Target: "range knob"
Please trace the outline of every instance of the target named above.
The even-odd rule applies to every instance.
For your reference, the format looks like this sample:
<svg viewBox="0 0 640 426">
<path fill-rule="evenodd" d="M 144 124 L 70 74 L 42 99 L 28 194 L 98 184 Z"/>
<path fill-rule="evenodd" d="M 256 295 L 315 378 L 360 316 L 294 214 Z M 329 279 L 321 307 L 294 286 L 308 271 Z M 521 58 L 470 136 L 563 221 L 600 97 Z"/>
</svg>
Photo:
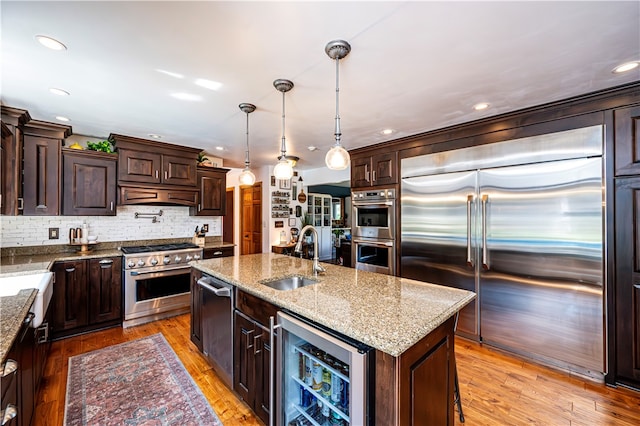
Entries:
<svg viewBox="0 0 640 426">
<path fill-rule="evenodd" d="M 194 254 L 193 259 L 195 260 L 199 260 L 201 256 L 197 254 Z"/>
<path fill-rule="evenodd" d="M 137 264 L 140 268 L 141 267 L 145 265 L 145 261 L 141 259 L 141 261 L 140 259 L 137 263 Z"/>
<path fill-rule="evenodd" d="M 181 257 L 176 255 L 174 260 L 175 262 L 176 263 L 180 263 L 182 259 Z"/>
<path fill-rule="evenodd" d="M 169 264 L 171 260 L 169 256 L 165 256 L 163 260 L 163 262 L 165 265 Z"/>
<path fill-rule="evenodd" d="M 158 260 L 156 258 L 152 258 L 150 262 L 152 266 L 156 266 L 158 264 Z"/>
<path fill-rule="evenodd" d="M 127 264 L 128 267 L 131 268 L 135 267 L 135 264 L 131 259 Z"/>
<path fill-rule="evenodd" d="M 188 255 L 186 255 L 185 260 L 187 262 L 191 261 L 193 258 L 192 256 Z"/>
</svg>

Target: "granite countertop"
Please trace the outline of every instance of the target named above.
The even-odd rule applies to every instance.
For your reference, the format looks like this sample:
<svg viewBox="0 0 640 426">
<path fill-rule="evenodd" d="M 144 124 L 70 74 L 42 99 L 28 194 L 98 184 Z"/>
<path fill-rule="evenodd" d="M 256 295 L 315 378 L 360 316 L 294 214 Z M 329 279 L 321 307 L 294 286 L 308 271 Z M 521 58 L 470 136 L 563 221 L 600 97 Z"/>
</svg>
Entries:
<svg viewBox="0 0 640 426">
<path fill-rule="evenodd" d="M 318 284 L 287 291 L 279 291 L 261 284 L 260 280 L 300 275 L 312 278 L 312 261 L 273 253 L 258 254 L 203 260 L 189 263 L 195 268 L 226 281 L 245 291 L 393 356 L 398 356 L 440 325 L 475 298 L 475 293 L 468 291 L 334 265 L 323 264 L 327 273 L 317 276 Z"/>
<path fill-rule="evenodd" d="M 36 297 L 37 293 L 37 289 L 26 289 L 20 291 L 16 296 L 0 297 L 0 363 L 4 363 L 6 357 L 16 338 L 24 320 Z"/>
<path fill-rule="evenodd" d="M 93 250 L 87 253 L 69 252 L 64 252 L 28 255 L 28 254 L 12 256 L 5 256 L 0 259 L 0 275 L 32 274 L 46 272 L 50 271 L 54 262 L 59 261 L 77 260 L 106 257 L 119 256 L 123 256 L 120 250 L 113 248 L 114 249 L 97 250 Z"/>
</svg>

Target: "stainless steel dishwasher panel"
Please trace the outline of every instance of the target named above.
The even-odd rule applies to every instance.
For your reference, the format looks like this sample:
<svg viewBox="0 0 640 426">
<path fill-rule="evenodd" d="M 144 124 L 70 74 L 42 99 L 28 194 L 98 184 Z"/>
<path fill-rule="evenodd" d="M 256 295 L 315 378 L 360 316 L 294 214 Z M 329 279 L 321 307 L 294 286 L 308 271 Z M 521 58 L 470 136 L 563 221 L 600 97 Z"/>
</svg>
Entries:
<svg viewBox="0 0 640 426">
<path fill-rule="evenodd" d="M 204 275 L 197 283 L 203 288 L 202 299 L 202 334 L 203 352 L 216 372 L 229 388 L 233 388 L 233 317 L 234 295 L 233 286 L 213 277 Z"/>
</svg>

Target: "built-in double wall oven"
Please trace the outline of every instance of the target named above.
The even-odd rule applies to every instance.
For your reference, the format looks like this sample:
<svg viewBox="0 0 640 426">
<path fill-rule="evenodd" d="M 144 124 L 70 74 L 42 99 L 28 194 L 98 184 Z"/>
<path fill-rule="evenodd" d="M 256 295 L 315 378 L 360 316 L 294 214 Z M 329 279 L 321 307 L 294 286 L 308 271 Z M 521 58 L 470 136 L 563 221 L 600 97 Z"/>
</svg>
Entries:
<svg viewBox="0 0 640 426">
<path fill-rule="evenodd" d="M 377 189 L 379 190 L 357 191 L 352 192 L 352 259 L 356 269 L 365 270 L 392 275 L 395 274 L 396 247 L 395 240 L 395 212 L 396 208 L 395 204 L 396 198 L 395 189 Z"/>
</svg>

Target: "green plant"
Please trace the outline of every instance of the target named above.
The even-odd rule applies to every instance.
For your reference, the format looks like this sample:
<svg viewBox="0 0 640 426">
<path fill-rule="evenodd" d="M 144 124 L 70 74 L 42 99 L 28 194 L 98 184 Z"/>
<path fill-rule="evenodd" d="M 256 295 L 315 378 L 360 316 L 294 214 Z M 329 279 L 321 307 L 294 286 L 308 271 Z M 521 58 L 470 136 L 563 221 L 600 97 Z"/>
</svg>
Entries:
<svg viewBox="0 0 640 426">
<path fill-rule="evenodd" d="M 113 153 L 114 151 L 112 148 L 110 141 L 106 140 L 101 141 L 93 143 L 94 142 L 87 141 L 87 147 L 89 150 L 105 152 L 109 153 Z"/>
<path fill-rule="evenodd" d="M 312 225 L 312 220 L 311 216 L 307 213 L 305 212 L 300 220 L 301 220 L 301 227 L 303 227 L 307 225 Z"/>
<path fill-rule="evenodd" d="M 205 152 L 203 151 L 198 154 L 197 162 L 200 163 L 210 160 L 206 157 L 205 156 Z"/>
</svg>

